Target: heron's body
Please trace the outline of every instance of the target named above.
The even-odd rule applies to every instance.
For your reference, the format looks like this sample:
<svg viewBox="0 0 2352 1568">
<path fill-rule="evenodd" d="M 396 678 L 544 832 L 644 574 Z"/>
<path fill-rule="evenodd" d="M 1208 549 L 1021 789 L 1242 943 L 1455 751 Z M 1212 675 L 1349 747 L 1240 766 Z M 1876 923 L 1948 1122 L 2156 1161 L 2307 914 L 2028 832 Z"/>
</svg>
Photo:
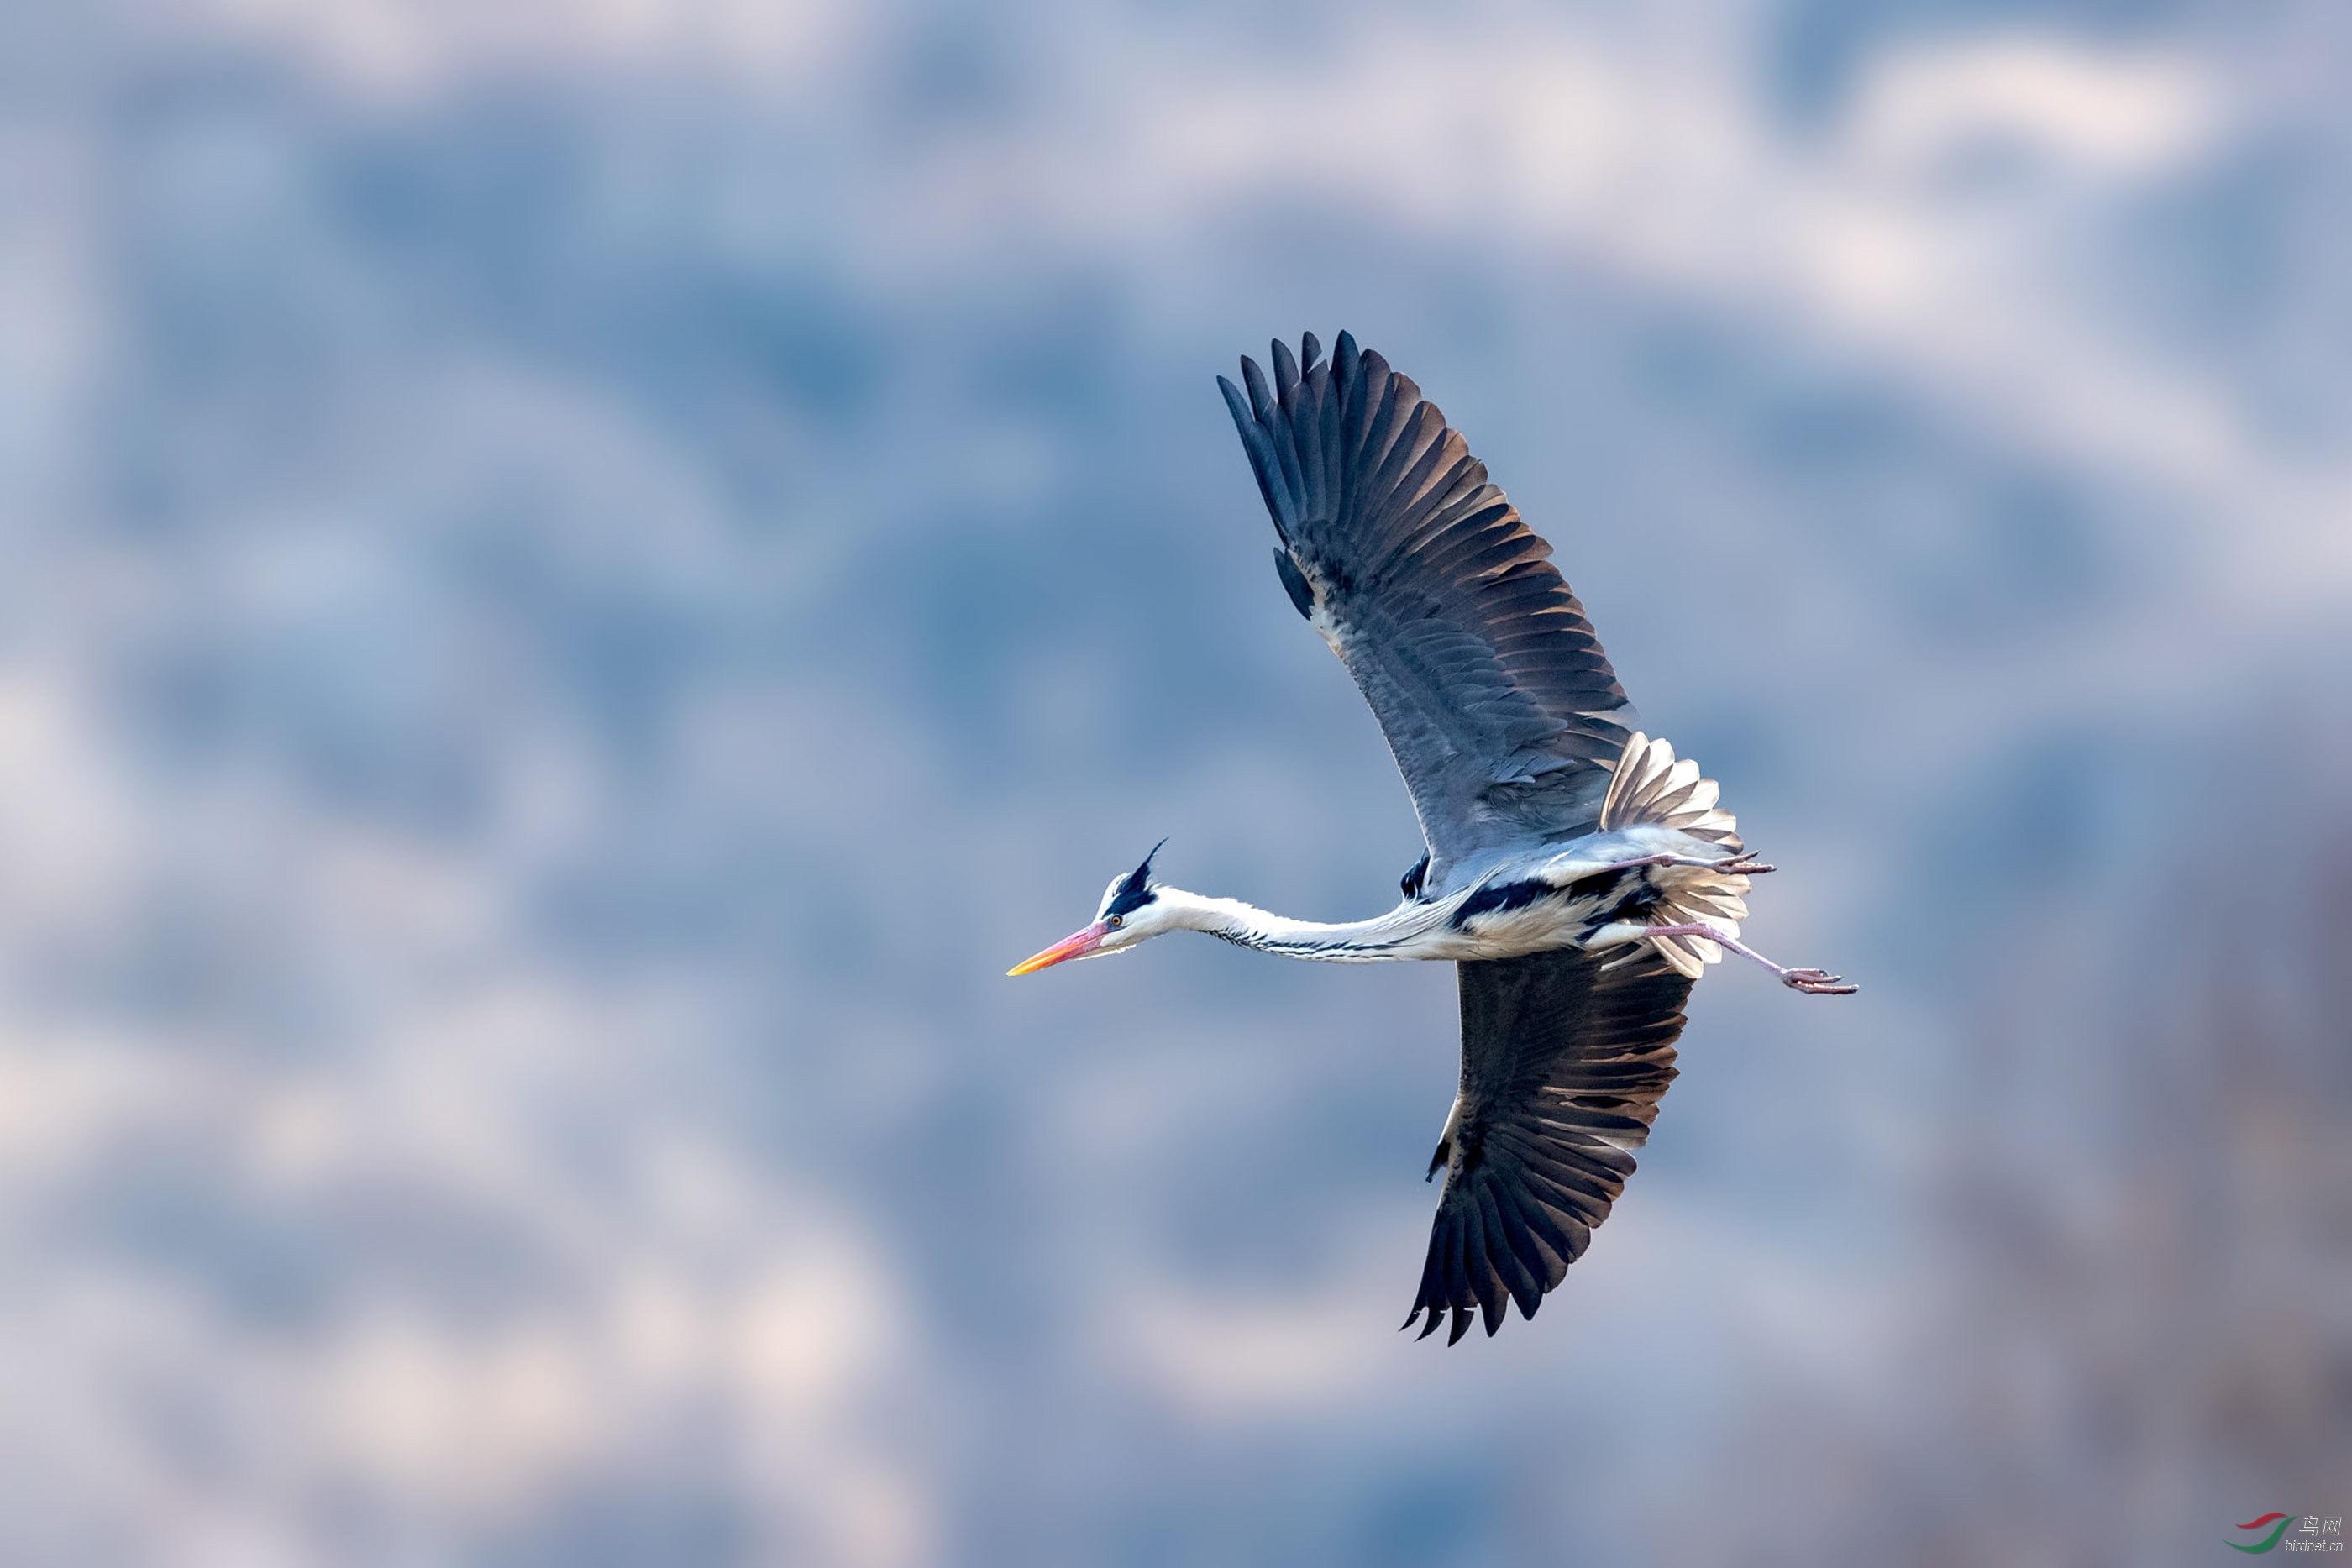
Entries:
<svg viewBox="0 0 2352 1568">
<path fill-rule="evenodd" d="M 1743 914 L 1747 877 L 1680 863 L 1626 864 L 1664 855 L 1681 860 L 1720 857 L 1720 846 L 1669 827 L 1648 824 L 1585 836 L 1539 858 L 1496 868 L 1450 893 L 1423 893 L 1373 918 L 1343 924 L 1292 920 L 1234 899 L 1212 897 L 1161 884 L 1154 893 L 1178 928 L 1202 932 L 1248 948 L 1310 961 L 1357 963 L 1419 959 L 1505 958 L 1568 946 L 1598 950 L 1654 941 L 1659 950 L 1689 955 L 1692 967 L 1713 959 L 1684 946 L 1705 938 L 1648 938 L 1649 927 L 1670 923 L 1659 911 L 1711 915 L 1735 937 Z"/>
<path fill-rule="evenodd" d="M 1431 1333 L 1451 1311 L 1454 1342 L 1480 1312 L 1492 1334 L 1510 1301 L 1530 1317 L 1609 1212 L 1675 1071 L 1675 1046 L 1691 983 L 1727 948 L 1765 965 L 1799 990 L 1848 992 L 1834 976 L 1772 965 L 1739 942 L 1749 877 L 1769 870 L 1748 856 L 1710 779 L 1644 734 L 1578 602 L 1535 536 L 1416 386 L 1343 334 L 1327 368 L 1310 334 L 1299 359 L 1274 344 L 1275 384 L 1244 358 L 1246 392 L 1220 382 L 1276 529 L 1276 571 L 1292 602 L 1345 664 L 1374 710 L 1413 799 L 1428 846 L 1391 912 L 1352 924 L 1309 923 L 1150 881 L 1150 859 L 1108 887 L 1094 923 L 1012 972 L 1128 948 L 1165 930 L 1192 930 L 1276 956 L 1327 962 L 1456 961 L 1463 1014 L 1462 1083 L 1430 1170 L 1448 1173 L 1413 1312 Z"/>
</svg>

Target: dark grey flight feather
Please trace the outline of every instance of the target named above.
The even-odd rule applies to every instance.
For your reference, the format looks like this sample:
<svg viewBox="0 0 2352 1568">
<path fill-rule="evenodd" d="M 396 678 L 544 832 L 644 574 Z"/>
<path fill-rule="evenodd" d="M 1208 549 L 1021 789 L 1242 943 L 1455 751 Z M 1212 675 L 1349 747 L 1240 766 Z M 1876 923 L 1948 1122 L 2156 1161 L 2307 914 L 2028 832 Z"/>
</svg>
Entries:
<svg viewBox="0 0 2352 1568">
<path fill-rule="evenodd" d="M 1425 884 L 1438 894 L 1483 872 L 1500 852 L 1591 831 L 1613 764 L 1638 722 L 1575 596 L 1549 560 L 1550 546 L 1533 533 L 1418 386 L 1342 332 L 1330 365 L 1309 333 L 1297 359 L 1279 340 L 1272 346 L 1273 384 L 1251 359 L 1242 359 L 1244 390 L 1219 380 L 1281 542 L 1276 563 L 1286 593 L 1338 652 L 1374 711 L 1412 794 L 1432 855 Z"/>
<path fill-rule="evenodd" d="M 1419 1293 L 1404 1326 L 1425 1314 L 1423 1338 L 1452 1312 L 1449 1343 L 1459 1341 L 1477 1314 L 1492 1335 L 1512 1301 L 1529 1318 L 1584 1250 L 1636 1166 L 1632 1151 L 1644 1144 L 1662 1096 L 1676 1073 L 1675 1042 L 1685 1022 L 1683 1008 L 1694 982 L 1655 957 L 1643 966 L 1603 968 L 1611 955 L 1565 947 L 1519 957 L 1458 963 L 1463 1038 L 1460 1100 Z"/>
</svg>

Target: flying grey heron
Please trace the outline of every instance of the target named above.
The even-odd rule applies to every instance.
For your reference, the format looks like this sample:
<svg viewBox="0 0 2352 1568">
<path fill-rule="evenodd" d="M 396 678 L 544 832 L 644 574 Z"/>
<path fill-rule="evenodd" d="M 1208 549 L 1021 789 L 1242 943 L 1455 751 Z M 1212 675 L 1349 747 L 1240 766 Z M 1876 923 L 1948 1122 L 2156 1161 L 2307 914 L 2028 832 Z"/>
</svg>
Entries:
<svg viewBox="0 0 2352 1568">
<path fill-rule="evenodd" d="M 1777 966 L 1738 940 L 1749 877 L 1771 870 L 1747 852 L 1712 781 L 1663 739 L 1645 736 L 1580 604 L 1538 538 L 1415 383 L 1342 332 L 1328 367 L 1311 333 L 1297 356 L 1275 341 L 1273 382 L 1245 356 L 1243 390 L 1218 379 L 1279 538 L 1274 561 L 1288 598 L 1345 664 L 1377 716 L 1412 799 L 1427 844 L 1391 912 L 1349 924 L 1301 921 L 1153 881 L 1150 856 L 1108 886 L 1092 923 L 1009 971 L 1013 975 L 1126 949 L 1169 930 L 1197 930 L 1260 951 L 1317 961 L 1455 960 L 1462 1024 L 1461 1076 L 1427 1175 L 1446 1172 L 1417 1298 L 1405 1322 L 1428 1336 L 1451 1312 L 1451 1345 L 1480 1313 L 1491 1336 L 1512 1301 L 1530 1318 L 1611 1211 L 1670 1082 L 1691 985 L 1726 949 L 1754 960 L 1801 992 L 1847 995 L 1857 988 L 1822 970 Z"/>
</svg>

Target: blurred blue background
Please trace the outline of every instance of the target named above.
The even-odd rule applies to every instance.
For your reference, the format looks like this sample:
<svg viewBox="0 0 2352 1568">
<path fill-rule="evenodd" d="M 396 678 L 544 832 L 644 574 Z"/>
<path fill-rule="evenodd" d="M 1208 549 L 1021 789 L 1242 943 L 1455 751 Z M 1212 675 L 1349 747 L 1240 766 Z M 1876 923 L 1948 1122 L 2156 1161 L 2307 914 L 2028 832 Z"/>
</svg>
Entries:
<svg viewBox="0 0 2352 1568">
<path fill-rule="evenodd" d="M 0 1559 L 30 1564 L 2202 1563 L 2256 1513 L 2352 1513 L 2352 26 L 2338 5 L 1791 0 L 1475 5 L 465 0 L 4 1 L 0 58 Z M 1420 1179 L 1455 1071 L 1451 972 L 1284 965 L 1198 941 L 1006 982 L 1163 833 L 1171 880 L 1325 919 L 1384 908 L 1419 842 L 1371 717 L 1276 586 L 1265 519 L 1211 378 L 1274 335 L 1347 327 L 1422 382 L 1556 549 L 1651 727 L 1701 760 L 1780 873 L 1758 889 L 1758 945 L 1866 982 L 1849 1004 L 1717 970 L 1696 997 L 1678 1082 L 1620 1212 L 1538 1319 L 1449 1350 L 1400 1337 L 1434 1195 Z"/>
</svg>

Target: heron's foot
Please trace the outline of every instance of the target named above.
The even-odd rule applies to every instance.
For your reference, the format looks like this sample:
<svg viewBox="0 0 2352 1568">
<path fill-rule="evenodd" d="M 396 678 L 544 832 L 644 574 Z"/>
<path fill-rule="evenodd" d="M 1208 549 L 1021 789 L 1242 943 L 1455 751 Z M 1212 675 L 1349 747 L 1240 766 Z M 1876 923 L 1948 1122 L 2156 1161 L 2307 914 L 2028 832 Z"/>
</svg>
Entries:
<svg viewBox="0 0 2352 1568">
<path fill-rule="evenodd" d="M 1778 870 L 1776 866 L 1758 861 L 1752 852 L 1744 852 L 1731 859 L 1706 863 L 1718 873 L 1730 875 L 1754 876 L 1769 873 Z"/>
<path fill-rule="evenodd" d="M 1784 985 L 1808 994 L 1836 995 L 1851 995 L 1858 992 L 1859 986 L 1843 982 L 1843 977 L 1817 968 L 1799 967 L 1781 970 L 1781 978 Z"/>
</svg>

